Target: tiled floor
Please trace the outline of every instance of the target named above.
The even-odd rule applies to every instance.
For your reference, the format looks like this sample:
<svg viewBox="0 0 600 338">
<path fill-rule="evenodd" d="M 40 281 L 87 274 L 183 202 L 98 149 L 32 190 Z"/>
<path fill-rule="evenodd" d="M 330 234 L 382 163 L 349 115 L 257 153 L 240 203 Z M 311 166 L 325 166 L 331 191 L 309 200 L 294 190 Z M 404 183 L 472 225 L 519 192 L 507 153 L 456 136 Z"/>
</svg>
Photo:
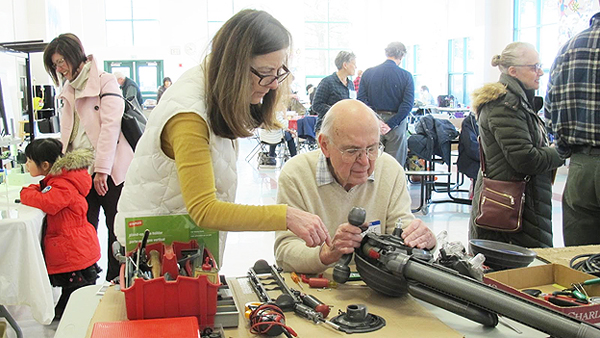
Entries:
<svg viewBox="0 0 600 338">
<path fill-rule="evenodd" d="M 274 264 L 273 244 L 274 240 L 274 232 L 229 232 L 221 274 L 228 276 L 235 276 L 244 275 L 257 259 L 266 259 L 270 264 Z M 246 162 L 245 157 L 254 147 L 256 141 L 247 139 L 240 142 L 240 158 L 238 162 L 239 182 L 236 202 L 250 204 L 271 204 L 275 203 L 279 169 L 257 169 L 256 157 Z M 444 230 L 448 231 L 448 240 L 453 241 L 460 241 L 467 244 L 470 206 L 450 203 L 431 204 L 428 215 L 415 214 L 420 218 L 437 234 Z M 40 325 L 33 319 L 27 306 L 8 306 L 9 310 L 21 326 L 25 337 L 53 337 L 56 331 L 57 323 L 47 326 Z M 554 246 L 563 246 L 561 222 L 561 210 L 560 199 L 566 178 L 567 169 L 563 166 L 559 171 L 554 188 L 553 210 L 554 238 Z M 418 206 L 417 200 L 420 189 L 419 184 L 412 184 L 410 188 L 414 208 Z M 102 253 L 105 254 L 106 236 L 106 228 L 100 227 L 100 242 L 103 246 Z M 443 199 L 445 195 L 441 194 L 435 194 L 433 199 Z M 106 267 L 106 256 L 99 263 L 102 267 Z M 9 329 L 8 338 L 16 337 L 13 331 Z M 55 292 L 55 299 L 58 299 L 59 292 Z M 462 187 L 468 190 L 468 182 Z"/>
</svg>

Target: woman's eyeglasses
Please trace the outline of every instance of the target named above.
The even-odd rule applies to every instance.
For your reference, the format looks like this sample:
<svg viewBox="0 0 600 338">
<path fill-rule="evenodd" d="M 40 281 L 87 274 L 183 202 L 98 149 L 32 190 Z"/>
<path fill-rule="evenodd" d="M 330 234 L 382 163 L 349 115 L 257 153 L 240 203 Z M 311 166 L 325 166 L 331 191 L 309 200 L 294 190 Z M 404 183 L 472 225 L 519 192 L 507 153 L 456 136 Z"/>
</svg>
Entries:
<svg viewBox="0 0 600 338">
<path fill-rule="evenodd" d="M 530 65 L 513 65 L 516 67 L 527 67 L 531 70 L 536 72 L 542 70 L 542 64 L 538 63 Z"/>
<path fill-rule="evenodd" d="M 290 72 L 285 65 L 283 65 L 280 69 L 284 72 L 276 76 L 274 75 L 264 75 L 260 74 L 257 70 L 252 67 L 250 67 L 251 72 L 258 77 L 259 77 L 259 85 L 264 86 L 268 86 L 274 82 L 275 80 L 279 83 L 283 82 L 288 76 L 289 76 Z"/>
<path fill-rule="evenodd" d="M 53 63 L 52 64 L 53 69 L 57 69 L 59 67 L 63 66 L 65 64 L 65 60 L 63 59 L 57 59 L 59 60 L 55 60 L 57 61 Z"/>
</svg>

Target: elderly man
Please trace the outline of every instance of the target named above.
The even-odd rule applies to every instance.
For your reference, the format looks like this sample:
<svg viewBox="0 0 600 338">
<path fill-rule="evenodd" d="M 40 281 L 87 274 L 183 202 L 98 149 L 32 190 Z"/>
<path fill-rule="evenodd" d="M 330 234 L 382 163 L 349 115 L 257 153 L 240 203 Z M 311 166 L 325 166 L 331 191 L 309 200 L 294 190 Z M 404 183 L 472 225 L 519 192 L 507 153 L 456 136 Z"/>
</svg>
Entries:
<svg viewBox="0 0 600 338">
<path fill-rule="evenodd" d="M 410 210 L 411 200 L 407 190 L 405 174 L 402 168 L 394 158 L 380 150 L 380 123 L 376 114 L 362 102 L 355 100 L 342 100 L 335 104 L 325 116 L 318 139 L 321 148 L 295 157 L 288 161 L 282 170 L 279 178 L 278 203 L 284 203 L 318 215 L 328 228 L 332 238 L 332 246 L 325 245 L 315 248 L 308 248 L 299 238 L 289 231 L 276 233 L 275 253 L 278 266 L 288 271 L 307 273 L 319 273 L 333 265 L 345 254 L 352 253 L 362 240 L 360 228 L 347 223 L 348 212 L 355 206 L 366 208 L 367 222 L 380 221 L 380 232 L 391 233 L 399 219 L 404 230 L 402 237 L 407 245 L 420 248 L 433 248 L 436 244 L 435 236 L 421 220 L 415 219 Z"/>
<path fill-rule="evenodd" d="M 120 72 L 113 73 L 114 74 L 119 84 L 122 91 L 123 97 L 128 98 L 135 97 L 140 107 L 143 103 L 143 99 L 140 88 L 137 83 Z"/>
</svg>

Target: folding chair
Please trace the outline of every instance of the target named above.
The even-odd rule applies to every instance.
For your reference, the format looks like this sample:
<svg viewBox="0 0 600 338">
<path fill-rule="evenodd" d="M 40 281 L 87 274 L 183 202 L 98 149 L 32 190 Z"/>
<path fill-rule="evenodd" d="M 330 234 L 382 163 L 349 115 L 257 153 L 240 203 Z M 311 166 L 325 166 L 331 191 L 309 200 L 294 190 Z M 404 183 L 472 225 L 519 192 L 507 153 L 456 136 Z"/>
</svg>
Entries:
<svg viewBox="0 0 600 338">
<path fill-rule="evenodd" d="M 315 123 L 316 125 L 317 116 L 307 115 L 297 121 L 298 151 L 299 152 L 306 152 L 311 151 L 318 148 L 318 145 L 316 141 L 316 137 L 314 129 Z"/>
<path fill-rule="evenodd" d="M 283 129 L 271 130 L 263 129 L 259 129 L 260 151 L 259 150 L 258 164 L 259 168 L 275 167 L 284 165 L 283 164 L 290 157 L 286 142 L 285 141 Z M 269 154 L 271 146 L 275 146 L 276 148 L 275 156 L 271 157 Z"/>
</svg>

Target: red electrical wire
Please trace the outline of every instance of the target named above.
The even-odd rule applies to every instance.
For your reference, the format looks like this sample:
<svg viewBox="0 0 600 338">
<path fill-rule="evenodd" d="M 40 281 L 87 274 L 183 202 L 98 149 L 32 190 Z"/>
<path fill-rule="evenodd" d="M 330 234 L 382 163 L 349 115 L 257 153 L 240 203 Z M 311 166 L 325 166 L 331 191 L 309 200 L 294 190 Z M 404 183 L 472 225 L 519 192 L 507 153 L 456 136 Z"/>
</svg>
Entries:
<svg viewBox="0 0 600 338">
<path fill-rule="evenodd" d="M 250 332 L 254 334 L 268 334 L 268 332 L 276 327 L 280 327 L 283 332 L 290 338 L 290 335 L 297 336 L 296 332 L 290 327 L 285 325 L 285 317 L 282 310 L 277 306 L 273 304 L 262 304 L 251 312 L 249 317 L 250 323 Z"/>
</svg>

